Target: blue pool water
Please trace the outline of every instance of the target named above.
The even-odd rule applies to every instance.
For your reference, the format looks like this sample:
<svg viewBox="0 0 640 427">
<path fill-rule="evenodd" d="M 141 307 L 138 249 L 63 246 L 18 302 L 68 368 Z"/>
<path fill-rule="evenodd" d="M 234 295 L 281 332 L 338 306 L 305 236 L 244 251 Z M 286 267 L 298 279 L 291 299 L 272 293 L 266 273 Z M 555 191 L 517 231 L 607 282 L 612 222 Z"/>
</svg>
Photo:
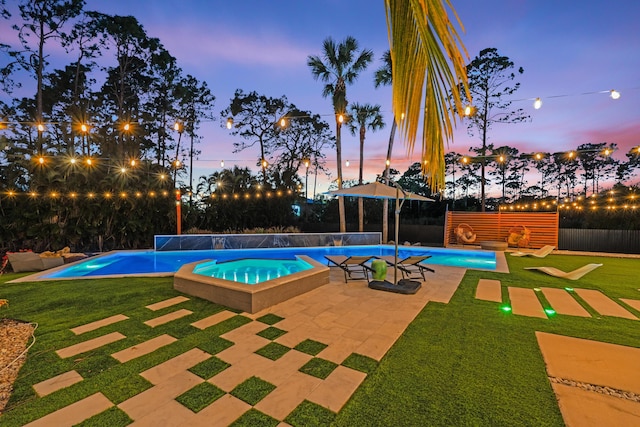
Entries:
<svg viewBox="0 0 640 427">
<path fill-rule="evenodd" d="M 219 263 L 212 261 L 199 264 L 193 269 L 193 273 L 205 276 L 228 280 L 240 283 L 251 285 L 286 276 L 294 273 L 311 269 L 313 266 L 304 260 L 298 259 L 244 259 L 240 260 Z"/>
<path fill-rule="evenodd" d="M 394 245 L 364 245 L 362 246 L 342 246 L 248 249 L 231 249 L 196 251 L 175 251 L 157 252 L 152 250 L 144 251 L 121 251 L 95 257 L 70 265 L 66 268 L 44 274 L 41 278 L 65 278 L 88 277 L 116 275 L 173 274 L 184 264 L 204 260 L 214 260 L 218 262 L 250 258 L 271 259 L 295 259 L 295 255 L 306 255 L 326 265 L 325 255 L 348 255 L 394 256 Z M 399 251 L 399 259 L 414 255 L 432 255 L 424 264 L 444 265 L 476 269 L 496 270 L 495 252 L 486 251 L 472 251 L 452 249 L 405 246 L 400 246 Z"/>
</svg>

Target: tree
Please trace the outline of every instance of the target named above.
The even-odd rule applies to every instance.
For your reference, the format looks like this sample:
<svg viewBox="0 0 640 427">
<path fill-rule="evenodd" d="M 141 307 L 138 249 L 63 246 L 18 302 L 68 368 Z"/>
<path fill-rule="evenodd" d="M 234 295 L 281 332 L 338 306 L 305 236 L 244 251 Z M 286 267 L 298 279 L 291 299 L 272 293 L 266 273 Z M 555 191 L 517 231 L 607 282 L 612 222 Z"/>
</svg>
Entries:
<svg viewBox="0 0 640 427">
<path fill-rule="evenodd" d="M 34 73 L 37 81 L 35 123 L 43 123 L 43 88 L 44 70 L 46 63 L 45 46 L 48 40 L 62 37 L 62 28 L 67 21 L 79 15 L 84 5 L 84 0 L 43 0 L 37 1 L 25 0 L 19 5 L 20 15 L 24 22 L 21 26 L 14 25 L 13 29 L 17 31 L 22 46 L 22 50 L 9 51 L 9 55 L 14 61 L 5 66 L 2 75 L 8 75 L 17 66 Z M 38 133 L 36 152 L 42 152 L 42 132 Z M 37 41 L 37 47 L 33 47 L 30 43 L 32 37 Z"/>
<path fill-rule="evenodd" d="M 355 103 L 350 108 L 350 118 L 348 122 L 348 126 L 351 134 L 355 136 L 357 131 L 359 135 L 360 149 L 359 176 L 358 184 L 363 184 L 364 145 L 367 129 L 374 131 L 384 128 L 385 124 L 381 112 L 381 106 L 379 105 L 361 104 Z M 358 197 L 359 227 L 359 231 L 364 232 L 364 208 L 363 197 Z"/>
<path fill-rule="evenodd" d="M 477 57 L 468 64 L 467 69 L 470 97 L 465 100 L 470 104 L 472 99 L 475 112 L 469 116 L 469 123 L 467 128 L 471 136 L 478 136 L 482 142 L 481 149 L 479 153 L 481 162 L 481 210 L 485 212 L 485 174 L 488 133 L 492 125 L 496 123 L 517 123 L 529 119 L 522 109 L 511 109 L 511 101 L 505 101 L 504 98 L 510 96 L 520 88 L 520 82 L 512 83 L 515 79 L 514 64 L 508 57 L 499 55 L 497 49 L 493 48 L 482 49 Z M 521 67 L 517 69 L 517 74 L 522 74 L 525 70 Z"/>
<path fill-rule="evenodd" d="M 341 129 L 348 103 L 347 96 L 347 84 L 352 84 L 373 59 L 373 52 L 367 49 L 360 50 L 356 38 L 348 37 L 337 45 L 331 37 L 324 40 L 322 58 L 313 54 L 308 57 L 307 64 L 310 68 L 315 79 L 326 83 L 322 92 L 323 98 L 331 95 L 336 121 L 336 145 L 338 190 L 342 188 Z M 339 198 L 340 232 L 346 232 L 346 222 L 343 196 Z"/>
<path fill-rule="evenodd" d="M 405 135 L 410 153 L 414 148 L 421 115 L 423 116 L 421 145 L 422 151 L 421 167 L 433 191 L 438 191 L 444 186 L 444 142 L 452 139 L 455 120 L 454 112 L 462 113 L 462 103 L 460 94 L 463 89 L 469 98 L 463 55 L 468 56 L 460 38 L 448 15 L 446 7 L 450 9 L 459 25 L 461 24 L 449 0 L 422 1 L 406 0 L 385 0 L 391 57 L 393 65 L 393 116 L 402 118 L 401 132 Z"/>
<path fill-rule="evenodd" d="M 374 78 L 374 84 L 377 89 L 380 85 L 389 86 L 392 84 L 392 67 L 390 51 L 386 51 L 383 55 L 382 60 L 383 64 L 379 69 L 375 71 Z M 389 185 L 390 181 L 389 176 L 389 171 L 391 160 L 395 133 L 397 128 L 396 117 L 394 116 L 390 132 L 385 167 L 383 174 L 385 184 Z M 389 199 L 383 199 L 383 217 L 382 221 L 383 225 L 382 236 L 383 242 L 388 241 L 388 225 Z"/>
<path fill-rule="evenodd" d="M 289 103 L 285 95 L 280 98 L 273 98 L 261 95 L 254 91 L 246 94 L 241 89 L 237 89 L 228 107 L 220 113 L 223 126 L 227 124 L 227 120 L 231 119 L 233 123 L 230 133 L 241 137 L 242 142 L 234 142 L 234 152 L 238 152 L 258 144 L 260 148 L 260 157 L 258 161 L 262 170 L 263 184 L 267 185 L 267 166 L 272 147 L 277 137 L 279 122 L 286 114 L 289 108 Z"/>
</svg>

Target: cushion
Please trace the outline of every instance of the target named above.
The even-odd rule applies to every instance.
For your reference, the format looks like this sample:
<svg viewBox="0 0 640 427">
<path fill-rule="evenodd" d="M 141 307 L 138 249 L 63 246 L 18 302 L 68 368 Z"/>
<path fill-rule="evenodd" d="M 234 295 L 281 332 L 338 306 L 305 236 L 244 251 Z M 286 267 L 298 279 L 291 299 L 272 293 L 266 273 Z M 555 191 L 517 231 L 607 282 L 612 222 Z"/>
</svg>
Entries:
<svg viewBox="0 0 640 427">
<path fill-rule="evenodd" d="M 19 252 L 17 253 L 7 253 L 7 256 L 14 272 L 19 272 L 40 271 L 44 269 L 44 265 L 39 255 L 35 253 L 31 252 Z"/>
</svg>

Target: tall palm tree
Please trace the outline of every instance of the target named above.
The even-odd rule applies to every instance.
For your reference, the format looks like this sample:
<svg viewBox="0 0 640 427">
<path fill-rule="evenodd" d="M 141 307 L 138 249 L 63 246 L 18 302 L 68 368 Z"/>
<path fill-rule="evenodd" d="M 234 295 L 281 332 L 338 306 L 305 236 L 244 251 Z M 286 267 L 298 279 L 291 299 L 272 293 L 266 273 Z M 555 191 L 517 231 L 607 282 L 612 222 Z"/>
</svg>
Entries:
<svg viewBox="0 0 640 427">
<path fill-rule="evenodd" d="M 348 84 L 352 84 L 358 76 L 369 64 L 373 59 L 373 51 L 366 49 L 360 50 L 356 39 L 350 36 L 338 44 L 330 37 L 324 40 L 322 58 L 313 54 L 308 57 L 307 64 L 310 68 L 315 79 L 326 83 L 322 93 L 324 98 L 331 95 L 334 109 L 336 124 L 336 144 L 338 189 L 342 189 L 341 139 L 341 128 L 348 104 L 346 90 Z M 340 232 L 346 232 L 344 197 L 339 197 Z"/>
<path fill-rule="evenodd" d="M 347 126 L 355 137 L 357 131 L 359 133 L 360 147 L 359 182 L 359 184 L 363 184 L 364 144 L 367 130 L 375 131 L 384 128 L 385 124 L 381 112 L 381 106 L 377 105 L 373 106 L 369 104 L 361 105 L 355 102 L 350 108 L 350 119 Z M 364 205 L 363 198 L 359 196 L 358 201 L 359 225 L 359 231 L 364 232 Z"/>
<path fill-rule="evenodd" d="M 382 86 L 388 86 L 392 84 L 392 67 L 390 51 L 386 51 L 382 58 L 383 64 L 379 69 L 375 71 L 374 78 L 374 84 L 376 88 Z M 387 160 L 383 176 L 385 184 L 389 185 L 389 170 L 395 134 L 397 127 L 396 118 L 394 115 L 388 143 L 388 149 L 386 159 Z M 388 221 L 389 199 L 383 199 L 382 236 L 383 242 L 388 242 Z"/>
<path fill-rule="evenodd" d="M 451 140 L 455 121 L 454 111 L 462 116 L 463 108 L 460 93 L 463 87 L 468 99 L 470 99 L 463 55 L 468 59 L 468 54 L 448 14 L 448 8 L 462 29 L 461 23 L 450 0 L 385 0 L 391 59 L 393 66 L 393 111 L 396 117 L 404 117 L 400 124 L 400 129 L 406 138 L 409 151 L 414 149 L 421 112 L 423 121 L 422 148 L 422 171 L 426 175 L 430 187 L 436 192 L 445 185 L 444 140 Z"/>
</svg>

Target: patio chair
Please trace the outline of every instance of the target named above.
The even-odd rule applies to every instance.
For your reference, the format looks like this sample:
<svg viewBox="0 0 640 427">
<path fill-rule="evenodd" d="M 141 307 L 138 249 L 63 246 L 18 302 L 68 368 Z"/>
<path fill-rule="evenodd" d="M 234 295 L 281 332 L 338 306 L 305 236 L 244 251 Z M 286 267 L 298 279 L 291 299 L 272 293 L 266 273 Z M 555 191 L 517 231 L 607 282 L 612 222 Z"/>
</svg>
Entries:
<svg viewBox="0 0 640 427">
<path fill-rule="evenodd" d="M 543 266 L 539 267 L 525 267 L 525 269 L 530 270 L 538 270 L 555 277 L 563 278 L 571 280 L 577 280 L 579 279 L 588 273 L 603 265 L 604 264 L 587 264 L 574 270 L 569 272 L 565 272 L 556 268 Z"/>
<path fill-rule="evenodd" d="M 458 244 L 471 244 L 475 242 L 477 235 L 471 226 L 465 223 L 461 223 L 454 230 L 456 238 Z"/>
<path fill-rule="evenodd" d="M 402 273 L 404 279 L 418 278 L 417 275 L 421 277 L 424 282 L 426 279 L 425 272 L 435 273 L 435 270 L 420 263 L 431 257 L 431 255 L 424 256 L 410 256 L 398 261 L 397 267 Z M 385 260 L 392 267 L 394 263 L 394 256 L 380 256 L 379 258 Z"/>
<path fill-rule="evenodd" d="M 539 258 L 543 258 L 550 254 L 555 248 L 555 246 L 550 245 L 546 245 L 541 248 L 532 252 L 515 251 L 510 253 L 512 257 L 513 256 L 521 257 L 526 256 L 531 256 Z"/>
<path fill-rule="evenodd" d="M 369 280 L 369 273 L 373 270 L 364 263 L 376 258 L 372 256 L 355 256 L 333 255 L 335 256 L 324 255 L 328 262 L 327 265 L 330 267 L 337 267 L 343 270 L 345 279 L 345 283 L 349 280 Z"/>
<path fill-rule="evenodd" d="M 518 247 L 525 247 L 529 246 L 530 242 L 530 238 L 531 232 L 528 228 L 522 225 L 518 225 L 513 227 L 509 231 L 509 235 L 506 240 L 509 246 Z"/>
</svg>

